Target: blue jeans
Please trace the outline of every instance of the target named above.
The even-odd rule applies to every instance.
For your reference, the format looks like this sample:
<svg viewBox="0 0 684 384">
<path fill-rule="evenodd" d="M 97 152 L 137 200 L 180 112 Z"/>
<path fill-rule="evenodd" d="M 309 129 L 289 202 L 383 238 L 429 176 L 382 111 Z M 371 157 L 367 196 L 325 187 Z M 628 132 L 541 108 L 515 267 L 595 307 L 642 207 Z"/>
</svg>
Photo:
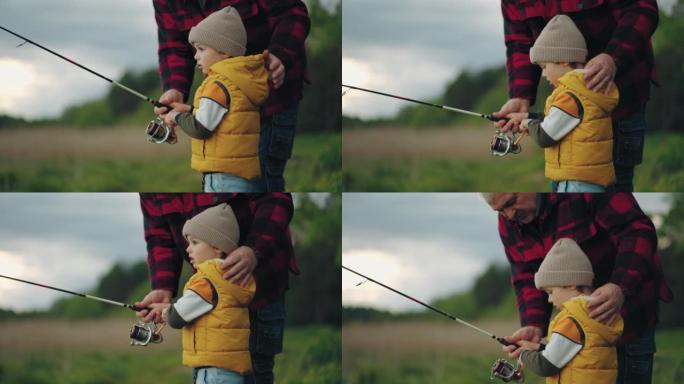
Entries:
<svg viewBox="0 0 684 384">
<path fill-rule="evenodd" d="M 205 173 L 203 176 L 203 192 L 264 192 L 262 183 L 260 179 L 248 180 L 238 176 L 226 173 Z"/>
<path fill-rule="evenodd" d="M 205 367 L 201 368 L 193 368 L 193 383 L 198 384 L 244 384 L 244 377 L 235 372 L 221 368 L 213 367 Z"/>
<path fill-rule="evenodd" d="M 635 166 L 642 162 L 645 132 L 647 127 L 644 107 L 632 115 L 624 119 L 613 122 L 613 158 L 616 177 L 616 183 L 610 190 L 625 192 L 633 192 L 633 179 Z"/>
<path fill-rule="evenodd" d="M 617 384 L 650 384 L 652 381 L 653 357 L 656 350 L 654 330 L 650 329 L 642 334 L 635 340 L 623 346 L 617 348 L 618 356 L 618 375 Z"/>
<path fill-rule="evenodd" d="M 561 181 L 551 181 L 552 192 L 583 192 L 598 193 L 605 192 L 605 188 L 603 186 L 587 182 L 574 180 L 565 180 Z"/>
<path fill-rule="evenodd" d="M 291 157 L 293 146 L 297 120 L 298 104 L 295 105 L 285 110 L 275 114 L 269 119 L 262 119 L 261 126 L 259 148 L 259 155 L 261 167 L 261 173 L 265 192 L 276 192 L 285 191 L 285 186 L 284 173 L 287 160 Z"/>
<path fill-rule="evenodd" d="M 250 351 L 253 371 L 245 378 L 245 384 L 270 384 L 274 383 L 274 375 L 273 370 L 274 366 L 275 354 L 282 353 L 285 317 L 285 302 L 284 296 L 263 308 L 255 311 L 250 311 L 250 320 L 251 324 L 250 335 Z"/>
</svg>

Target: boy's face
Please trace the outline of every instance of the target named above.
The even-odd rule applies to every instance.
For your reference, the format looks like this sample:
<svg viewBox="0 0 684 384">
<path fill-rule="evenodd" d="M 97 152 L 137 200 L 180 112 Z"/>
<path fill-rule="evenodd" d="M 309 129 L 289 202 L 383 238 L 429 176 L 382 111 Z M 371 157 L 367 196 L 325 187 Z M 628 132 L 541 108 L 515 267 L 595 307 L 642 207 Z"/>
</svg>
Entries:
<svg viewBox="0 0 684 384">
<path fill-rule="evenodd" d="M 214 64 L 229 57 L 228 55 L 221 53 L 214 49 L 205 45 L 198 43 L 192 44 L 195 48 L 195 53 L 194 58 L 197 62 L 197 65 L 205 75 L 208 74 L 209 68 Z"/>
<path fill-rule="evenodd" d="M 548 288 L 544 288 L 544 290 L 548 295 L 548 301 L 554 305 L 555 307 L 560 309 L 563 303 L 570 299 L 579 295 L 579 293 L 575 287 L 550 287 Z"/>
<path fill-rule="evenodd" d="M 558 85 L 558 79 L 563 75 L 573 69 L 566 63 L 541 63 L 539 64 L 542 69 L 542 76 L 546 78 L 554 87 Z"/>
<path fill-rule="evenodd" d="M 188 246 L 186 249 L 189 255 L 191 263 L 196 270 L 198 265 L 207 260 L 221 257 L 222 251 L 217 248 L 213 247 L 207 243 L 192 236 L 188 234 L 187 238 L 188 242 Z"/>
</svg>

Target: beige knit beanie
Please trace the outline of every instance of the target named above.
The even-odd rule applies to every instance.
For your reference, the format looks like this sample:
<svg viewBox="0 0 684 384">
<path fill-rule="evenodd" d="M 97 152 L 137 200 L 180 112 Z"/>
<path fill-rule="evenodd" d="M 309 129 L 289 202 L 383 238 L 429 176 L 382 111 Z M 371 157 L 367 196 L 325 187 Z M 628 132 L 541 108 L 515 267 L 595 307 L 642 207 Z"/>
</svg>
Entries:
<svg viewBox="0 0 684 384">
<path fill-rule="evenodd" d="M 567 238 L 563 238 L 558 240 L 548 252 L 534 277 L 536 287 L 539 289 L 550 287 L 577 286 L 587 286 L 591 287 L 594 275 L 591 263 L 586 255 L 574 240 Z"/>
<path fill-rule="evenodd" d="M 186 238 L 190 235 L 215 247 L 228 254 L 237 248 L 240 234 L 239 227 L 237 220 L 231 207 L 228 204 L 224 203 L 205 210 L 195 216 L 184 224 L 183 230 L 183 234 Z"/>
<path fill-rule="evenodd" d="M 530 51 L 530 58 L 531 62 L 536 64 L 543 63 L 586 63 L 587 49 L 585 39 L 570 17 L 563 15 L 557 15 L 549 21 L 536 40 Z"/>
<path fill-rule="evenodd" d="M 241 18 L 237 11 L 232 6 L 228 6 L 211 14 L 195 26 L 191 28 L 189 35 L 189 41 L 191 44 L 198 43 L 203 44 L 229 56 L 241 56 L 245 54 L 246 50 L 246 31 Z"/>
</svg>

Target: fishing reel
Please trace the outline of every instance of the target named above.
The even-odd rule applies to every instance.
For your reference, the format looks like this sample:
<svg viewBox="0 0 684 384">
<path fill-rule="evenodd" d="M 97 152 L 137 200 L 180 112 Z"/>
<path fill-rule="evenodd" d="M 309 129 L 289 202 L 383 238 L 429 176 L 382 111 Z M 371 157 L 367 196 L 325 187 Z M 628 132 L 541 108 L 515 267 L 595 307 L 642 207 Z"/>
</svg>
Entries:
<svg viewBox="0 0 684 384">
<path fill-rule="evenodd" d="M 130 336 L 130 342 L 132 346 L 146 346 L 152 343 L 160 344 L 163 340 L 163 336 L 161 334 L 164 324 L 159 325 L 154 323 L 146 323 L 139 321 L 131 327 Z"/>
<path fill-rule="evenodd" d="M 491 374 L 490 379 L 497 378 L 505 382 L 517 381 L 524 382 L 524 375 L 522 371 L 522 368 L 518 362 L 514 367 L 510 362 L 502 358 L 498 358 L 494 363 L 491 370 Z"/>
<path fill-rule="evenodd" d="M 519 142 L 523 136 L 512 133 L 510 136 L 504 133 L 497 129 L 490 143 L 490 148 L 492 156 L 504 156 L 510 153 L 517 154 L 521 152 L 521 147 L 519 144 Z"/>
<path fill-rule="evenodd" d="M 177 143 L 177 137 L 174 129 L 170 128 L 159 116 L 149 123 L 146 129 L 146 134 L 148 138 L 148 141 L 158 144 L 166 143 L 173 144 Z"/>
</svg>

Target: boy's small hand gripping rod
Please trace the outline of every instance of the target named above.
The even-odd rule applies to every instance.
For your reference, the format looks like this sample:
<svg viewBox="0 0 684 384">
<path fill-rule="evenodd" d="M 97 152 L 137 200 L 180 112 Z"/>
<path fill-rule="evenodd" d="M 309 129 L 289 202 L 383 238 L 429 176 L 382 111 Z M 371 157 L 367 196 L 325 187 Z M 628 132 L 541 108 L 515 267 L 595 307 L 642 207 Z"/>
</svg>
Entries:
<svg viewBox="0 0 684 384">
<path fill-rule="evenodd" d="M 144 309 L 131 304 L 124 303 L 106 299 L 90 295 L 75 292 L 63 289 L 41 284 L 20 279 L 3 275 L 0 275 L 0 277 L 20 282 L 37 286 L 54 290 L 86 298 L 91 299 L 110 304 L 130 309 L 134 311 L 140 311 Z"/>
<path fill-rule="evenodd" d="M 368 280 L 394 292 L 427 308 L 442 315 L 458 322 L 488 336 L 505 346 L 514 345 L 519 346 L 515 343 L 512 343 L 501 337 L 498 337 L 494 334 L 486 331 L 476 326 L 454 316 L 448 313 L 423 302 L 412 297 L 373 279 L 356 271 L 342 265 L 342 268 L 351 272 Z"/>
</svg>

